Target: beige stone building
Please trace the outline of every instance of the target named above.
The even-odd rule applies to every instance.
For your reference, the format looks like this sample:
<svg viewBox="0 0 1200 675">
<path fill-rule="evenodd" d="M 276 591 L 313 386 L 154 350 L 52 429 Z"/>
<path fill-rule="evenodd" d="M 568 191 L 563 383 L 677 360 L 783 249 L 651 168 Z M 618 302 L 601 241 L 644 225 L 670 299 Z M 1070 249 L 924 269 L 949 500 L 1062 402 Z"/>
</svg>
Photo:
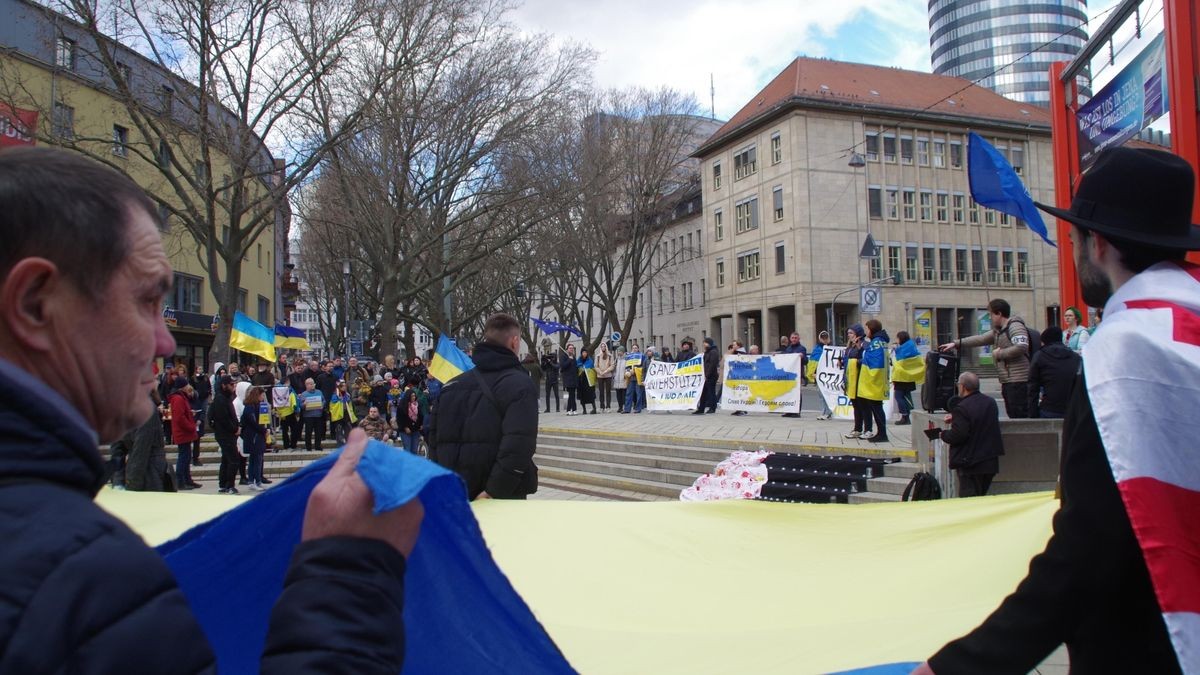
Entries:
<svg viewBox="0 0 1200 675">
<path fill-rule="evenodd" d="M 721 344 L 737 338 L 769 348 L 795 329 L 810 346 L 818 332 L 831 327 L 842 337 L 848 325 L 876 316 L 892 334 L 905 329 L 920 341 L 939 342 L 979 332 L 989 298 L 1003 298 L 1036 329 L 1058 322 L 1058 274 L 1054 250 L 1016 218 L 976 205 L 971 198 L 967 170 L 967 133 L 974 130 L 1007 156 L 1036 201 L 1054 203 L 1049 117 L 1043 109 L 1009 100 L 962 79 L 874 66 L 798 57 L 695 152 L 702 163 L 703 215 L 703 272 L 692 281 L 705 317 L 696 336 L 714 335 Z M 877 303 L 870 313 L 860 309 L 860 285 L 876 283 Z M 878 245 L 878 257 L 859 258 L 868 234 Z M 898 287 L 889 282 L 894 273 L 902 279 Z"/>
</svg>

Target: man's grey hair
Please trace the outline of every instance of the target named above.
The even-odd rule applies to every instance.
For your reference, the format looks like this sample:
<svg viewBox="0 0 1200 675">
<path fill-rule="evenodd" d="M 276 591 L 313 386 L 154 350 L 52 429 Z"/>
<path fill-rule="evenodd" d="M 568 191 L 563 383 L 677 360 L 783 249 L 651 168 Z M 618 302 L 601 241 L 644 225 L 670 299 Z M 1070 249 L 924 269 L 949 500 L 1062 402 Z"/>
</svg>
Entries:
<svg viewBox="0 0 1200 675">
<path fill-rule="evenodd" d="M 979 378 L 975 373 L 969 372 L 962 372 L 958 379 L 958 384 L 968 391 L 975 392 L 979 391 Z"/>
</svg>

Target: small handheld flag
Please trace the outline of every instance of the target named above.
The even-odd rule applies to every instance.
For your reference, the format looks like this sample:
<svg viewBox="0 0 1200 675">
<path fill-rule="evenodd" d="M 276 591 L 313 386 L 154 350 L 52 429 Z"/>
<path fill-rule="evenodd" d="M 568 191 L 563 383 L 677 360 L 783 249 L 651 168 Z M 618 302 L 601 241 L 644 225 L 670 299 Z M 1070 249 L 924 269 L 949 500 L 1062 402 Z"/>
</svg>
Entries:
<svg viewBox="0 0 1200 675">
<path fill-rule="evenodd" d="M 972 131 L 969 135 L 968 160 L 968 175 L 972 197 L 980 204 L 1024 220 L 1031 231 L 1036 232 L 1049 246 L 1056 247 L 1055 243 L 1049 239 L 1046 227 L 1027 190 L 1005 157 L 989 143 Z"/>
<path fill-rule="evenodd" d="M 475 367 L 473 361 L 450 340 L 445 334 L 441 334 L 438 340 L 437 347 L 428 368 L 429 374 L 444 384 L 465 372 Z"/>
<path fill-rule="evenodd" d="M 310 350 L 312 349 L 302 329 L 297 328 L 280 324 L 275 324 L 275 331 L 274 346 L 279 348 L 290 349 Z"/>
<path fill-rule="evenodd" d="M 229 346 L 240 351 L 256 355 L 270 362 L 274 362 L 276 358 L 274 343 L 275 335 L 273 331 L 265 326 L 251 319 L 240 311 L 236 311 L 231 329 Z"/>
</svg>

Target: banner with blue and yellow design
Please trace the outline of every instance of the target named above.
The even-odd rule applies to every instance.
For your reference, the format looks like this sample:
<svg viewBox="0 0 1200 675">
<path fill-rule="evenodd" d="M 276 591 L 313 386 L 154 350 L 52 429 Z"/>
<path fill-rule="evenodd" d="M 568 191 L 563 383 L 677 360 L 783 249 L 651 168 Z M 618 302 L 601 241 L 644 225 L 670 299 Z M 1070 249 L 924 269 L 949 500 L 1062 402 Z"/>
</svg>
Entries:
<svg viewBox="0 0 1200 675">
<path fill-rule="evenodd" d="M 685 361 L 676 363 L 651 361 L 645 382 L 646 394 L 646 406 L 648 410 L 695 410 L 698 405 L 704 381 L 702 356 L 697 356 Z"/>
</svg>

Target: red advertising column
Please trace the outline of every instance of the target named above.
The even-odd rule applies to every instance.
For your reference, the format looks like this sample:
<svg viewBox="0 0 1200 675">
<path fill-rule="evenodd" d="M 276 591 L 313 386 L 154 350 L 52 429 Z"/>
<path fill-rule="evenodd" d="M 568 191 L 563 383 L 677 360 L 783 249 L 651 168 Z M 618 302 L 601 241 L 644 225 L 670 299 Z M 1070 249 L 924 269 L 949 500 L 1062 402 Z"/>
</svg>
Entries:
<svg viewBox="0 0 1200 675">
<path fill-rule="evenodd" d="M 1060 79 L 1067 63 L 1057 62 L 1050 65 L 1050 110 L 1052 122 L 1052 138 L 1054 169 L 1055 203 L 1058 208 L 1069 209 L 1079 168 L 1078 134 L 1074 103 L 1077 99 L 1075 82 L 1063 83 Z M 1073 258 L 1073 248 L 1069 239 L 1070 223 L 1055 218 L 1057 224 L 1056 233 L 1060 291 L 1060 315 L 1069 306 L 1078 307 L 1086 315 Z"/>
<path fill-rule="evenodd" d="M 1197 41 L 1200 31 L 1197 22 L 1196 0 L 1164 0 L 1164 40 L 1170 107 L 1169 114 L 1172 150 L 1191 164 L 1198 178 L 1196 187 L 1200 195 L 1200 136 L 1198 132 L 1200 116 L 1197 106 L 1196 78 L 1197 74 Z M 1193 205 L 1193 223 L 1200 223 L 1200 198 Z M 1192 252 L 1188 257 L 1191 261 L 1200 263 L 1200 252 Z"/>
</svg>

